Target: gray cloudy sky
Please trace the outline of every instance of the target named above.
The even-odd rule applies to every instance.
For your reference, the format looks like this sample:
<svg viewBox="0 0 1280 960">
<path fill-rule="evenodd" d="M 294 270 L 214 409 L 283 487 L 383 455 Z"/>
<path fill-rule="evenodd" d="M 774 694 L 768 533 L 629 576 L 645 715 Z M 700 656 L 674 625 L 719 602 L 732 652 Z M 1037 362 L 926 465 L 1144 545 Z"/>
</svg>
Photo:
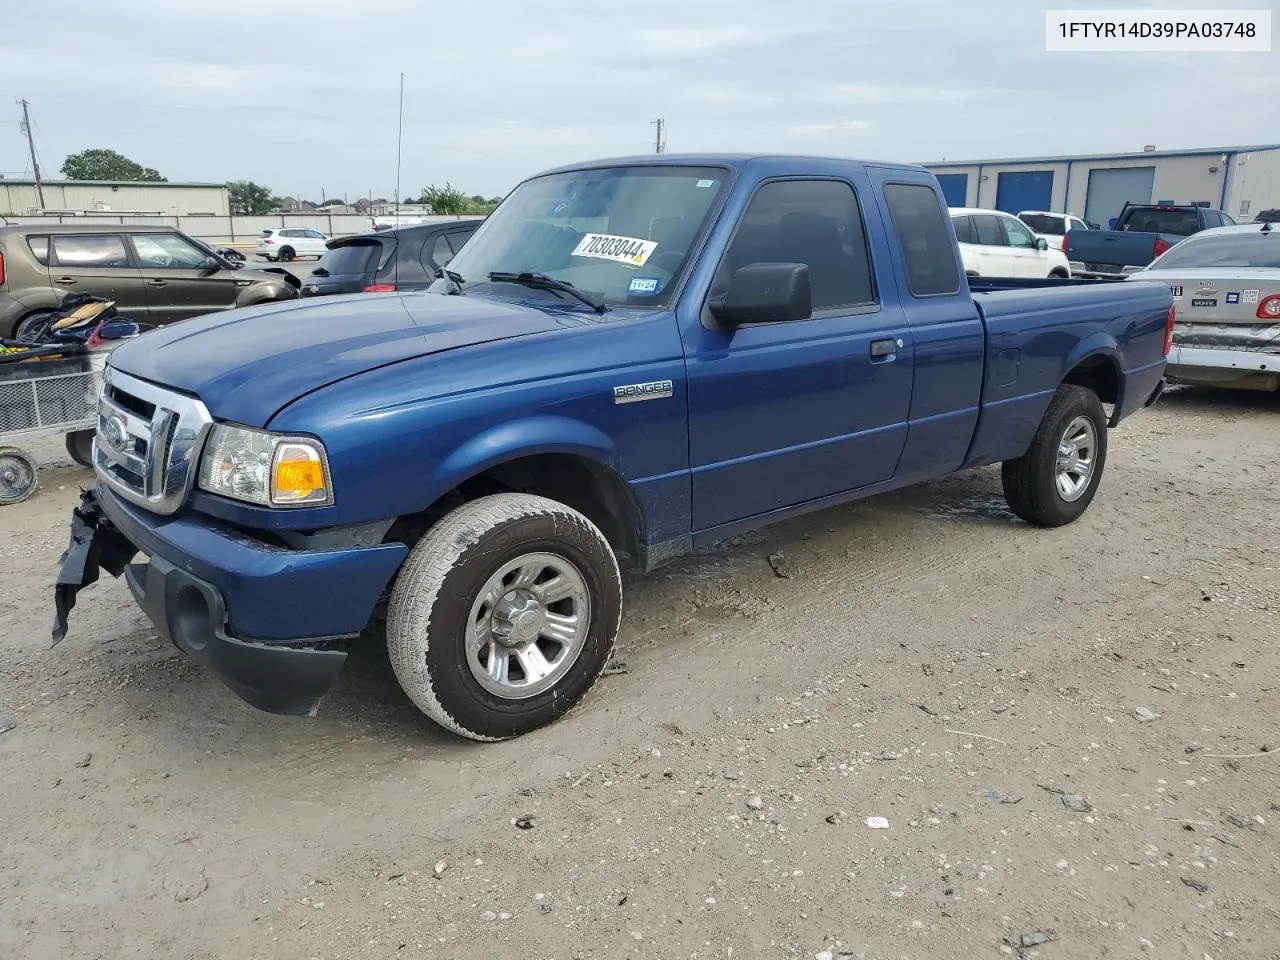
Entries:
<svg viewBox="0 0 1280 960">
<path fill-rule="evenodd" d="M 1044 9 L 1061 7 L 1268 8 L 1275 0 L 1151 4 L 1028 0 L 654 0 L 619 5 L 566 0 L 113 0 L 12 0 L 0 32 L 0 87 L 11 122 L 0 127 L 0 173 L 30 172 L 13 97 L 30 99 L 40 161 L 52 177 L 68 153 L 91 147 L 113 148 L 175 180 L 254 179 L 285 195 L 394 194 L 398 76 L 406 73 L 402 190 L 448 180 L 468 193 L 502 194 L 523 177 L 555 163 L 653 150 L 653 117 L 666 118 L 668 151 L 783 151 L 911 161 L 1139 150 L 1147 143 L 1176 148 L 1280 141 L 1280 54 L 1073 55 L 1044 52 Z"/>
</svg>

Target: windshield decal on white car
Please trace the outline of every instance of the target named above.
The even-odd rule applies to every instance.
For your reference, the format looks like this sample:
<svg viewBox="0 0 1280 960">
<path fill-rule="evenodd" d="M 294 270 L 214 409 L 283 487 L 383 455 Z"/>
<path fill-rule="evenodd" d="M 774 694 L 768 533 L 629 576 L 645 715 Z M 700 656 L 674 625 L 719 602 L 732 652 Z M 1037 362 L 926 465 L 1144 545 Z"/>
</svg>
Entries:
<svg viewBox="0 0 1280 960">
<path fill-rule="evenodd" d="M 655 241 L 619 236 L 589 233 L 585 235 L 571 254 L 575 256 L 602 259 L 637 266 L 644 265 L 659 244 Z"/>
</svg>

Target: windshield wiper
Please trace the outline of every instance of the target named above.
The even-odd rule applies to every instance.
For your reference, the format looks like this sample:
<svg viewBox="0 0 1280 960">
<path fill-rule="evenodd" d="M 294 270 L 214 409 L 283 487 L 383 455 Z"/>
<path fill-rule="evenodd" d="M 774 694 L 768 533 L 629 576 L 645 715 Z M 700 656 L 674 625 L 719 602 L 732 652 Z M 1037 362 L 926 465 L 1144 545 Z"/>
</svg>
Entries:
<svg viewBox="0 0 1280 960">
<path fill-rule="evenodd" d="M 448 295 L 462 295 L 465 282 L 464 278 L 455 271 L 445 268 L 441 268 L 440 273 L 440 277 L 448 280 L 454 285 L 448 291 Z"/>
<path fill-rule="evenodd" d="M 523 272 L 519 273 L 503 272 L 490 272 L 488 276 L 489 282 L 507 282 L 520 284 L 533 289 L 539 289 L 568 294 L 598 312 L 605 313 L 606 307 L 603 300 L 591 294 L 578 289 L 571 283 L 539 273 Z"/>
</svg>

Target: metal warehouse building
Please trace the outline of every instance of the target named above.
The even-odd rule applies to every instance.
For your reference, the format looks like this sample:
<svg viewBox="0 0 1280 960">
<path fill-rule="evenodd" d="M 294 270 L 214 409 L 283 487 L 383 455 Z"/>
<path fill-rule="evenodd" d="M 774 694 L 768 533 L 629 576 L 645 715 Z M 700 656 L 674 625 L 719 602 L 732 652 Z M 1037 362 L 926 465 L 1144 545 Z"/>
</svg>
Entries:
<svg viewBox="0 0 1280 960">
<path fill-rule="evenodd" d="M 43 205 L 35 180 L 0 179 L 0 214 L 26 216 L 44 213 L 145 213 L 173 216 L 203 215 L 226 216 L 230 214 L 228 189 L 225 185 L 181 182 L 42 181 Z"/>
<path fill-rule="evenodd" d="M 949 205 L 1000 209 L 1012 213 L 1031 209 L 1071 213 L 1106 228 L 1110 219 L 1118 215 L 1126 201 L 1137 203 L 1164 202 L 1180 204 L 1197 203 L 1222 210 L 1240 222 L 1251 220 L 1262 210 L 1280 208 L 1280 144 L 1172 151 L 1148 149 L 1140 153 L 1028 158 L 922 164 L 937 176 Z"/>
</svg>

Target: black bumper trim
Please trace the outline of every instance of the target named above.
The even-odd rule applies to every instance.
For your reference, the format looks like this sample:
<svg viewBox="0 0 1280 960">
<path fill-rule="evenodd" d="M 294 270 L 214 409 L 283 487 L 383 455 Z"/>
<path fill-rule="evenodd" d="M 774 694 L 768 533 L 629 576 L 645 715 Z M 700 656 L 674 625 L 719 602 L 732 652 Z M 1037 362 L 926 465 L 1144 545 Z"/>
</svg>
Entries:
<svg viewBox="0 0 1280 960">
<path fill-rule="evenodd" d="M 217 588 L 157 556 L 144 563 L 129 564 L 124 577 L 139 606 L 145 611 L 162 636 L 218 677 L 226 686 L 252 706 L 267 713 L 313 717 L 344 666 L 348 655 L 344 651 L 303 646 L 246 642 L 225 634 L 226 614 L 223 598 Z"/>
<path fill-rule="evenodd" d="M 347 652 L 335 649 L 320 649 L 316 646 L 338 638 L 306 638 L 278 643 L 248 642 L 226 634 L 227 615 L 224 598 L 216 586 L 155 555 L 146 562 L 131 563 L 140 550 L 103 513 L 94 488 L 82 491 L 81 504 L 73 512 L 71 537 L 55 586 L 54 646 L 66 636 L 68 612 L 75 606 L 78 591 L 97 581 L 102 568 L 115 577 L 123 575 L 134 597 L 161 635 L 211 672 L 248 704 L 267 713 L 313 717 L 346 663 Z"/>
<path fill-rule="evenodd" d="M 1162 376 L 1157 383 L 1151 394 L 1146 400 L 1144 404 L 1144 408 L 1148 408 L 1154 405 L 1161 397 L 1166 388 L 1167 384 L 1166 378 Z"/>
</svg>

